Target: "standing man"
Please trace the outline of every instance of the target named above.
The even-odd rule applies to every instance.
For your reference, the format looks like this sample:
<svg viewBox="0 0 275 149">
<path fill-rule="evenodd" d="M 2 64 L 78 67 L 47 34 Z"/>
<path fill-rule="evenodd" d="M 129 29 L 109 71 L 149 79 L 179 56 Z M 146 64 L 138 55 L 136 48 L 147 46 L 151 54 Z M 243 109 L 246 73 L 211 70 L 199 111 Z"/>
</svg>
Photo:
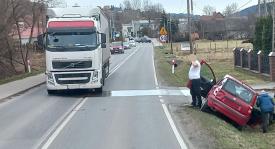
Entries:
<svg viewBox="0 0 275 149">
<path fill-rule="evenodd" d="M 272 97 L 268 95 L 268 93 L 263 90 L 260 93 L 260 94 L 257 99 L 257 106 L 260 107 L 261 112 L 262 124 L 262 129 L 263 133 L 266 133 L 267 132 L 267 128 L 269 124 L 270 123 L 271 123 L 273 119 L 274 103 Z"/>
<path fill-rule="evenodd" d="M 201 65 L 199 61 L 197 59 L 196 55 L 192 54 L 193 55 L 190 55 L 189 59 L 191 63 L 191 66 L 189 72 L 189 80 L 191 80 L 191 84 L 190 93 L 192 96 L 192 106 L 197 107 L 195 106 L 201 107 L 202 102 L 201 97 L 201 90 L 200 75 Z"/>
</svg>

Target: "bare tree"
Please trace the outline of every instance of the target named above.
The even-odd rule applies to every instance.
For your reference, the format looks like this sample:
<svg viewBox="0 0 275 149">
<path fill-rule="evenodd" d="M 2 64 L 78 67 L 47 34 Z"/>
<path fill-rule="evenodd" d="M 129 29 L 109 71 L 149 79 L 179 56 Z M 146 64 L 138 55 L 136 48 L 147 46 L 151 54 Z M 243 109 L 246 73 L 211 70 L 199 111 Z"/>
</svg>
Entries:
<svg viewBox="0 0 275 149">
<path fill-rule="evenodd" d="M 205 15 L 212 15 L 214 11 L 215 13 L 216 9 L 213 7 L 209 5 L 206 5 L 205 7 L 204 5 L 203 12 Z"/>
<path fill-rule="evenodd" d="M 229 16 L 234 14 L 237 10 L 238 8 L 238 4 L 237 3 L 234 3 L 227 5 L 224 11 L 223 12 L 224 17 L 225 16 Z"/>
<path fill-rule="evenodd" d="M 47 4 L 49 8 L 50 6 L 51 8 L 54 7 L 66 7 L 67 3 L 66 4 L 65 0 L 44 0 L 45 4 Z"/>
<path fill-rule="evenodd" d="M 132 9 L 132 6 L 129 0 L 124 0 L 123 3 L 124 9 L 128 9 L 128 10 Z"/>
<path fill-rule="evenodd" d="M 140 10 L 141 8 L 141 0 L 131 0 L 131 3 L 132 9 L 136 10 Z"/>
</svg>

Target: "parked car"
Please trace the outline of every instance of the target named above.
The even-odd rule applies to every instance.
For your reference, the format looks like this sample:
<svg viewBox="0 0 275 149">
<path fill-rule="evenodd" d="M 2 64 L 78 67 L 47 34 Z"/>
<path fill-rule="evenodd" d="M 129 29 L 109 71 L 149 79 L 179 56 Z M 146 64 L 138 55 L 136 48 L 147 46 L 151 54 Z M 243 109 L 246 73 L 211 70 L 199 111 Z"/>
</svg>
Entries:
<svg viewBox="0 0 275 149">
<path fill-rule="evenodd" d="M 136 42 L 134 40 L 131 40 L 129 41 L 130 47 L 136 47 Z"/>
<path fill-rule="evenodd" d="M 130 49 L 131 48 L 129 42 L 123 42 L 124 49 Z"/>
<path fill-rule="evenodd" d="M 202 98 L 203 102 L 202 103 L 201 110 L 204 111 L 209 108 L 213 110 L 221 113 L 235 122 L 241 127 L 247 124 L 251 117 L 253 108 L 256 102 L 257 98 L 257 92 L 248 85 L 237 79 L 229 75 L 225 75 L 223 79 L 222 79 L 216 83 L 216 78 L 214 73 L 212 69 L 206 62 L 202 61 L 202 73 L 208 70 L 210 73 L 206 74 L 208 75 L 201 74 L 201 78 Z"/>
<path fill-rule="evenodd" d="M 142 37 L 142 42 L 145 43 L 151 43 L 151 40 L 148 38 L 144 37 L 143 39 Z"/>
<path fill-rule="evenodd" d="M 117 41 L 119 42 L 112 42 L 110 48 L 110 50 L 111 54 L 120 53 L 124 53 L 124 49 L 123 42 L 121 41 Z"/>
<path fill-rule="evenodd" d="M 151 40 L 149 38 L 143 37 L 142 38 L 138 38 L 136 41 L 136 42 L 141 43 L 151 43 Z"/>
</svg>

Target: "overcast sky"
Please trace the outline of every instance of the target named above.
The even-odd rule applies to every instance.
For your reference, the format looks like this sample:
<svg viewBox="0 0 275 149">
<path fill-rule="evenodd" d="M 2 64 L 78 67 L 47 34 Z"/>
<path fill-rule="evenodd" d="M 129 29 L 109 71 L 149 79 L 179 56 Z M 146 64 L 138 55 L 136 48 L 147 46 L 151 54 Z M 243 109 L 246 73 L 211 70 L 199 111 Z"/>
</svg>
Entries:
<svg viewBox="0 0 275 149">
<path fill-rule="evenodd" d="M 227 5 L 235 2 L 237 3 L 240 10 L 256 4 L 258 3 L 258 0 L 193 0 L 194 2 L 194 13 L 197 14 L 202 14 L 202 10 L 205 5 L 209 5 L 215 7 L 218 12 L 222 12 Z M 188 12 L 186 11 L 187 7 L 186 6 L 187 0 L 151 0 L 151 2 L 156 3 L 161 3 L 167 12 L 180 13 L 184 12 L 184 13 Z M 66 1 L 68 6 L 72 6 L 76 3 L 81 6 L 88 6 L 93 7 L 98 6 L 113 5 L 120 6 L 118 5 L 124 1 L 122 0 L 64 0 Z"/>
</svg>

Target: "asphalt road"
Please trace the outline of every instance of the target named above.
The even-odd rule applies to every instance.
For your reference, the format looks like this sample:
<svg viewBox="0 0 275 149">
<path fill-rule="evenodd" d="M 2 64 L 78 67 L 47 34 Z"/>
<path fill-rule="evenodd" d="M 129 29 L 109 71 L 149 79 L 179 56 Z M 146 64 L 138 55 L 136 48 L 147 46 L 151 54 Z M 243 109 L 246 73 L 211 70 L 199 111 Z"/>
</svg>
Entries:
<svg viewBox="0 0 275 149">
<path fill-rule="evenodd" d="M 156 83 L 153 62 L 153 49 L 151 44 L 142 44 L 135 48 L 127 50 L 125 54 L 117 55 L 113 55 L 111 59 L 111 76 L 107 79 L 103 94 L 97 95 L 84 93 L 64 94 L 56 96 L 47 96 L 45 85 L 42 85 L 23 94 L 13 98 L 0 104 L 0 148 L 19 149 L 41 148 L 60 149 L 162 149 L 181 149 L 180 142 L 176 136 L 173 127 L 167 117 L 164 106 L 160 100 L 160 96 L 148 96 L 139 94 L 127 97 L 127 92 L 138 93 L 147 90 L 159 89 Z M 112 91 L 120 91 L 121 96 L 112 96 Z"/>
</svg>

